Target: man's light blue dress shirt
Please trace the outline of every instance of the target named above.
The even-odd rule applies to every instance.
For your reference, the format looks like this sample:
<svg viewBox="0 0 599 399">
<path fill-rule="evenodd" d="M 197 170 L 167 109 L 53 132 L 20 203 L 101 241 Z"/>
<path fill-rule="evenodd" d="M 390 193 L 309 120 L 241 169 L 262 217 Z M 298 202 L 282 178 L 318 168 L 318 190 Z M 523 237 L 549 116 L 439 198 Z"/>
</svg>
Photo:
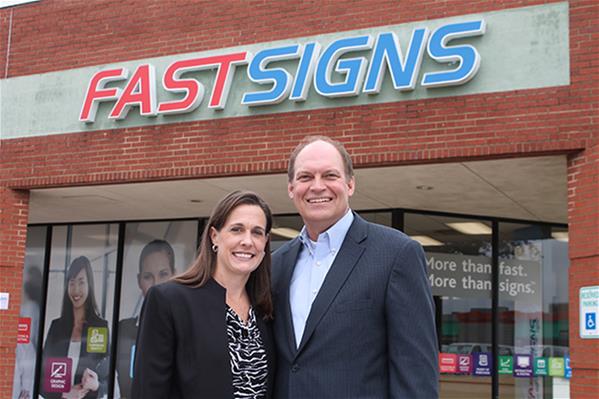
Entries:
<svg viewBox="0 0 599 399">
<path fill-rule="evenodd" d="M 326 231 L 320 234 L 315 242 L 310 239 L 304 225 L 299 237 L 303 245 L 298 258 L 292 277 L 290 287 L 290 304 L 294 328 L 296 347 L 299 347 L 309 313 L 313 302 L 317 295 L 354 219 L 353 213 L 349 210 L 344 216 Z"/>
</svg>

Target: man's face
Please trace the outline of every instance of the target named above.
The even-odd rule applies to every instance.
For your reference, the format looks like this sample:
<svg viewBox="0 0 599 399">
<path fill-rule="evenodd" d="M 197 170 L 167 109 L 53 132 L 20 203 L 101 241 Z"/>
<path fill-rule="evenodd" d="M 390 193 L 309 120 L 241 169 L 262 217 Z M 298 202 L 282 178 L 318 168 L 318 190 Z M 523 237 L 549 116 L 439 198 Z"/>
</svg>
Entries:
<svg viewBox="0 0 599 399">
<path fill-rule="evenodd" d="M 343 217 L 349 208 L 349 197 L 353 195 L 355 183 L 353 177 L 348 179 L 346 175 L 342 157 L 334 146 L 324 141 L 315 141 L 304 148 L 297 156 L 295 163 L 293 180 L 288 183 L 288 193 L 304 222 L 311 238 L 316 239 L 319 234 L 325 231 Z"/>
</svg>

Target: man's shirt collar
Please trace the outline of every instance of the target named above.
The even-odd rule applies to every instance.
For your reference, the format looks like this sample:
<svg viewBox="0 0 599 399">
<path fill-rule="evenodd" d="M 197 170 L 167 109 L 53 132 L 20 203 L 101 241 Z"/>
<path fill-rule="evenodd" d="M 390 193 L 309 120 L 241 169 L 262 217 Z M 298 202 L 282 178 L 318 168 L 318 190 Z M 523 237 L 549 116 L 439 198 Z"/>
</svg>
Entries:
<svg viewBox="0 0 599 399">
<path fill-rule="evenodd" d="M 316 244 L 317 243 L 322 243 L 328 246 L 331 251 L 338 251 L 340 248 L 351 225 L 354 219 L 353 212 L 349 208 L 345 215 L 327 230 L 319 235 L 316 241 L 312 241 L 309 236 L 305 224 L 300 233 L 299 238 L 305 248 L 306 248 L 312 253 Z"/>
</svg>

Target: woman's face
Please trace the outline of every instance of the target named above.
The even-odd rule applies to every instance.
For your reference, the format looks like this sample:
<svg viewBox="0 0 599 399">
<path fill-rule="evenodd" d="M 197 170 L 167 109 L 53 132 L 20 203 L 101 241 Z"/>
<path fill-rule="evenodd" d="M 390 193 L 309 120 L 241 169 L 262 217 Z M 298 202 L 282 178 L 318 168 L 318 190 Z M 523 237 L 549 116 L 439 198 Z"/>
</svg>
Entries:
<svg viewBox="0 0 599 399">
<path fill-rule="evenodd" d="M 68 294 L 71 301 L 75 309 L 81 308 L 84 306 L 88 296 L 89 288 L 88 281 L 85 269 L 83 269 L 68 281 Z"/>
<path fill-rule="evenodd" d="M 170 265 L 168 255 L 162 251 L 150 253 L 148 256 L 146 256 L 142 263 L 142 269 L 138 277 L 138 284 L 144 296 L 144 298 L 150 287 L 164 282 L 171 278 L 173 274 Z"/>
<path fill-rule="evenodd" d="M 219 232 L 212 227 L 211 234 L 212 243 L 218 247 L 217 256 L 216 274 L 222 276 L 247 276 L 258 267 L 264 256 L 264 251 L 268 238 L 266 231 L 266 216 L 260 207 L 255 205 L 240 205 L 233 210 Z"/>
</svg>

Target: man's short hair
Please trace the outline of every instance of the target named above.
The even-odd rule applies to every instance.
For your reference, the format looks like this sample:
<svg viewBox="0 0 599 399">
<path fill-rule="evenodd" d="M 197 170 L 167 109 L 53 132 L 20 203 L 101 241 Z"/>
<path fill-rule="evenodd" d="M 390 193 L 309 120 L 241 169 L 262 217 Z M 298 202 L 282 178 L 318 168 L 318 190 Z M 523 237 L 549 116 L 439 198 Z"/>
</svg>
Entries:
<svg viewBox="0 0 599 399">
<path fill-rule="evenodd" d="M 342 143 L 329 137 L 321 135 L 306 136 L 295 148 L 290 155 L 288 167 L 288 181 L 292 183 L 295 173 L 295 165 L 296 159 L 299 154 L 306 146 L 317 141 L 322 141 L 330 144 L 337 150 L 341 157 L 344 165 L 344 171 L 347 179 L 349 180 L 354 176 L 352 159 Z"/>
</svg>

